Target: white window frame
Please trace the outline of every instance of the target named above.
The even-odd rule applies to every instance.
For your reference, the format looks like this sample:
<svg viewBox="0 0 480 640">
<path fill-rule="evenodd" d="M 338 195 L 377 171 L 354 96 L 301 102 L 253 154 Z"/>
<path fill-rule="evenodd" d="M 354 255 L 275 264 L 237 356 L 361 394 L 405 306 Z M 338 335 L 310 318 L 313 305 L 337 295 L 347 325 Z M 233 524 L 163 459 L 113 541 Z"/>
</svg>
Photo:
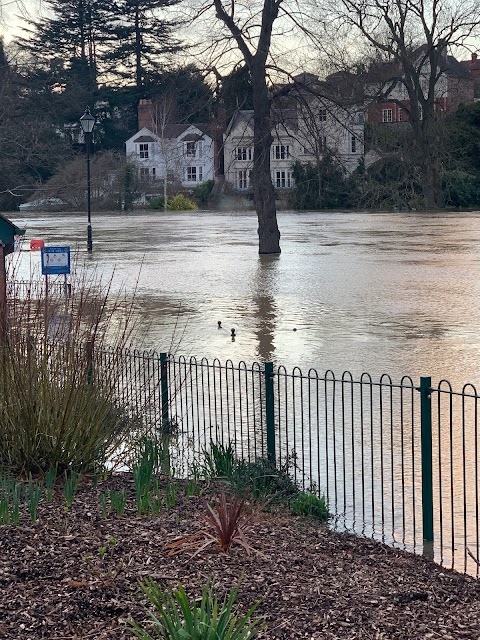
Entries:
<svg viewBox="0 0 480 640">
<path fill-rule="evenodd" d="M 326 122 L 327 120 L 327 109 L 325 108 L 320 108 L 318 112 L 318 121 L 321 122 Z"/>
<path fill-rule="evenodd" d="M 319 153 L 325 153 L 327 149 L 327 137 L 325 136 L 319 136 L 318 139 L 318 149 Z"/>
<path fill-rule="evenodd" d="M 274 174 L 274 186 L 278 189 L 282 189 L 291 188 L 292 183 L 292 179 L 291 172 L 287 170 L 276 170 Z"/>
<path fill-rule="evenodd" d="M 353 134 L 351 134 L 350 139 L 350 149 L 351 153 L 357 153 L 357 139 L 355 135 Z"/>
<path fill-rule="evenodd" d="M 201 165 L 197 167 L 197 182 L 203 182 L 203 166 Z"/>
<path fill-rule="evenodd" d="M 197 182 L 197 167 L 195 166 L 188 166 L 185 171 L 186 171 L 185 175 L 187 183 L 188 182 Z"/>
<path fill-rule="evenodd" d="M 251 172 L 246 169 L 242 169 L 238 171 L 237 176 L 237 185 L 239 190 L 244 190 L 249 188 L 250 186 L 250 174 Z"/>
<path fill-rule="evenodd" d="M 236 147 L 234 151 L 235 159 L 239 161 L 248 161 L 252 160 L 252 148 L 250 147 Z"/>
<path fill-rule="evenodd" d="M 384 108 L 386 109 L 382 109 L 382 122 L 385 123 L 392 123 L 393 119 L 393 109 L 389 108 Z"/>
<path fill-rule="evenodd" d="M 197 149 L 196 148 L 196 143 L 193 141 L 188 141 L 186 142 L 185 143 L 185 156 L 188 158 L 195 158 Z"/>
<path fill-rule="evenodd" d="M 290 146 L 288 145 L 284 145 L 278 144 L 273 146 L 273 158 L 276 160 L 281 160 L 290 158 Z"/>
<path fill-rule="evenodd" d="M 139 157 L 142 159 L 148 159 L 149 157 L 149 143 L 139 143 Z"/>
</svg>

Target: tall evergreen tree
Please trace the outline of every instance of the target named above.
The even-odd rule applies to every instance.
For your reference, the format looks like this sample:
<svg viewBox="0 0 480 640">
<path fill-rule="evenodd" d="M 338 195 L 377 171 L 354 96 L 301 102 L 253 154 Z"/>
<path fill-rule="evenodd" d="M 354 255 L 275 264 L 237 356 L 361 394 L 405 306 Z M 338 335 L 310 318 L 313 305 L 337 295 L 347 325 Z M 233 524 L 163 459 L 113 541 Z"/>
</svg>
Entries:
<svg viewBox="0 0 480 640">
<path fill-rule="evenodd" d="M 208 122 L 211 118 L 213 95 L 212 89 L 206 82 L 200 70 L 195 65 L 191 64 L 186 66 L 172 69 L 160 74 L 153 74 L 149 79 L 149 84 L 144 92 L 145 97 L 151 98 L 154 103 L 162 100 L 168 95 L 170 108 L 168 121 L 172 123 L 197 122 Z"/>
<path fill-rule="evenodd" d="M 36 59 L 46 65 L 54 59 L 61 60 L 63 68 L 66 72 L 60 83 L 64 85 L 69 81 L 74 83 L 86 90 L 95 90 L 97 83 L 99 50 L 108 40 L 106 26 L 110 22 L 111 6 L 99 0 L 46 0 L 50 16 L 37 20 L 27 20 L 24 28 L 25 36 L 18 39 L 17 44 L 22 50 L 34 55 Z"/>
<path fill-rule="evenodd" d="M 110 30 L 112 38 L 112 45 L 109 52 L 105 53 L 104 60 L 110 63 L 109 73 L 121 79 L 134 78 L 137 89 L 142 89 L 148 85 L 153 74 L 158 73 L 165 63 L 165 57 L 180 51 L 181 43 L 173 37 L 173 31 L 180 23 L 167 20 L 159 16 L 159 11 L 166 8 L 177 4 L 180 0 L 118 0 L 116 17 Z"/>
</svg>

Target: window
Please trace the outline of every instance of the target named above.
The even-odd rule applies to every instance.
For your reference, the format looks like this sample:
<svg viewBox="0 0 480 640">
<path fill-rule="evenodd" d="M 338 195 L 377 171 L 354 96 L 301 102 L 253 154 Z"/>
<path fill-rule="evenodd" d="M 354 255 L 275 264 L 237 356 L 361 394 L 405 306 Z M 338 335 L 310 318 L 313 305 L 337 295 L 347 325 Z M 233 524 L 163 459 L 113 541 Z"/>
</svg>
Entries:
<svg viewBox="0 0 480 640">
<path fill-rule="evenodd" d="M 318 120 L 321 122 L 325 122 L 327 119 L 327 109 L 325 108 L 320 108 L 318 114 Z"/>
<path fill-rule="evenodd" d="M 144 179 L 149 177 L 149 169 L 147 168 L 140 168 L 139 171 L 139 175 L 141 179 Z"/>
<path fill-rule="evenodd" d="M 195 142 L 190 141 L 185 143 L 185 153 L 186 157 L 194 158 L 196 155 L 196 146 Z"/>
<path fill-rule="evenodd" d="M 352 133 L 351 138 L 351 151 L 352 153 L 356 153 L 357 151 L 357 140 L 356 138 Z"/>
<path fill-rule="evenodd" d="M 238 189 L 248 189 L 250 185 L 250 172 L 246 170 L 239 170 L 237 176 L 237 181 Z"/>
<path fill-rule="evenodd" d="M 276 171 L 275 174 L 274 186 L 277 188 L 291 188 L 291 173 L 287 171 Z"/>
<path fill-rule="evenodd" d="M 139 146 L 139 154 L 140 158 L 144 159 L 148 159 L 149 157 L 149 147 L 148 143 L 140 143 Z"/>
<path fill-rule="evenodd" d="M 382 112 L 382 122 L 387 123 L 391 123 L 392 121 L 392 109 L 383 109 Z"/>
<path fill-rule="evenodd" d="M 199 166 L 198 169 L 198 182 L 202 182 L 203 180 L 203 166 Z"/>
<path fill-rule="evenodd" d="M 289 147 L 288 145 L 274 145 L 273 152 L 273 157 L 278 160 L 281 159 L 285 159 L 290 158 L 290 154 Z"/>
<path fill-rule="evenodd" d="M 242 161 L 248 160 L 252 160 L 252 148 L 250 147 L 237 147 L 234 152 L 235 158 Z"/>
<path fill-rule="evenodd" d="M 399 107 L 398 110 L 398 121 L 401 122 L 402 122 L 404 117 L 403 114 L 403 108 Z"/>
<path fill-rule="evenodd" d="M 191 166 L 186 168 L 186 180 L 189 182 L 196 182 L 197 180 L 197 167 L 193 166 Z"/>
<path fill-rule="evenodd" d="M 156 175 L 156 169 L 154 166 L 152 169 L 152 177 L 155 177 Z"/>
</svg>

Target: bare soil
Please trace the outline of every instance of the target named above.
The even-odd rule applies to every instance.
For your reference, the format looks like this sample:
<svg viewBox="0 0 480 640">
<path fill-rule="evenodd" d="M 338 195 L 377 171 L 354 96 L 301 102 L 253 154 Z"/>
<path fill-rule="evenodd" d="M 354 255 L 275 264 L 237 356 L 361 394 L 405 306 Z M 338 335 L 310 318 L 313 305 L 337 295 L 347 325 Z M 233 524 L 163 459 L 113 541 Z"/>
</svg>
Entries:
<svg viewBox="0 0 480 640">
<path fill-rule="evenodd" d="M 115 477 L 93 489 L 89 480 L 81 483 L 71 508 L 66 510 L 61 486 L 51 504 L 41 503 L 38 520 L 32 525 L 26 512 L 18 526 L 0 526 L 0 638 L 24 639 L 77 640 L 89 638 L 119 640 L 133 637 L 126 623 L 131 617 L 141 624 L 148 617 L 146 600 L 138 589 L 138 580 L 150 576 L 166 587 L 175 587 L 180 580 L 190 595 L 199 595 L 204 584 L 210 579 L 221 596 L 241 580 L 237 607 L 244 612 L 259 599 L 263 600 L 257 612 L 267 622 L 262 639 L 360 639 L 365 640 L 480 639 L 480 581 L 448 570 L 422 558 L 375 542 L 329 531 L 324 525 L 283 513 L 260 513 L 254 518 L 247 537 L 255 552 L 249 556 L 239 545 L 227 556 L 214 544 L 192 558 L 191 552 L 169 557 L 166 545 L 182 536 L 190 535 L 205 527 L 206 501 L 216 489 L 210 487 L 202 496 L 186 497 L 180 486 L 175 506 L 154 517 L 137 517 L 131 478 Z M 128 488 L 129 496 L 126 516 L 102 515 L 98 495 L 111 486 Z"/>
</svg>

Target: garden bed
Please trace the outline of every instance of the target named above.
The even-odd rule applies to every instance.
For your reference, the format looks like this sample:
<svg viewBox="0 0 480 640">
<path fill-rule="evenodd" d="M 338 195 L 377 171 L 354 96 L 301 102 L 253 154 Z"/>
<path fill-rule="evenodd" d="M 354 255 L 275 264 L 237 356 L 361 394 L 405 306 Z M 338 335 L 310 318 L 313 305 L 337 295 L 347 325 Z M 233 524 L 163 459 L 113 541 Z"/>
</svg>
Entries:
<svg viewBox="0 0 480 640">
<path fill-rule="evenodd" d="M 249 555 L 238 545 L 226 556 L 213 544 L 193 557 L 187 552 L 169 557 L 166 544 L 205 528 L 206 501 L 219 492 L 214 486 L 204 490 L 203 495 L 186 497 L 183 484 L 179 481 L 173 507 L 163 507 L 159 515 L 136 517 L 135 493 L 130 476 L 113 477 L 94 488 L 89 480 L 81 481 L 71 508 L 67 509 L 62 489 L 58 486 L 52 503 L 39 503 L 38 520 L 31 525 L 27 512 L 22 514 L 19 525 L 0 525 L 0 638 L 68 640 L 88 638 L 118 640 L 133 637 L 126 623 L 131 618 L 142 624 L 146 619 L 146 600 L 138 589 L 138 581 L 150 576 L 164 586 L 175 588 L 180 580 L 190 595 L 200 595 L 202 586 L 212 579 L 215 590 L 222 596 L 241 580 L 237 606 L 244 611 L 261 598 L 258 614 L 264 617 L 266 626 L 259 637 L 266 639 L 350 639 L 375 640 L 443 638 L 480 638 L 480 581 L 445 569 L 420 557 L 353 536 L 329 532 L 324 525 L 282 512 L 257 514 L 246 536 L 255 552 Z M 103 513 L 98 496 L 111 486 L 128 490 L 127 510 L 124 517 Z"/>
</svg>

